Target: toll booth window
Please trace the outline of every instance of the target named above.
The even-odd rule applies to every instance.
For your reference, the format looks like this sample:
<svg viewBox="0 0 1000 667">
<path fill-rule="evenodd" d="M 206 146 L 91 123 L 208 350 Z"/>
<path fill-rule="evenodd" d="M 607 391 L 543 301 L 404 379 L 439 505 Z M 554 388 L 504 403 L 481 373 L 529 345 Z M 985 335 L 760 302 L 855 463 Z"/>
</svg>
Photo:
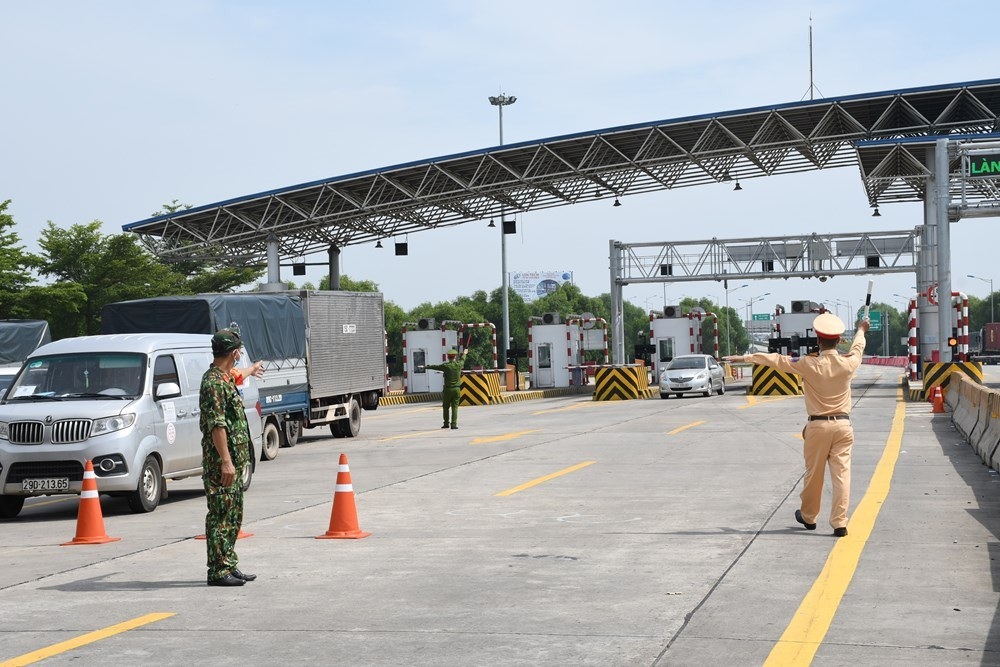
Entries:
<svg viewBox="0 0 1000 667">
<path fill-rule="evenodd" d="M 426 373 L 426 350 L 418 349 L 413 352 L 413 365 L 415 374 L 422 374 Z"/>
<path fill-rule="evenodd" d="M 658 341 L 658 346 L 659 362 L 665 362 L 670 361 L 674 356 L 674 338 L 668 338 L 666 339 L 662 339 Z"/>
<path fill-rule="evenodd" d="M 538 347 L 538 362 L 539 368 L 545 368 L 547 369 L 552 367 L 551 348 L 549 345 L 543 345 Z"/>
<path fill-rule="evenodd" d="M 180 384 L 177 368 L 173 356 L 169 355 L 164 355 L 156 358 L 154 366 L 154 385 L 157 385 L 168 382 L 172 382 Z"/>
</svg>

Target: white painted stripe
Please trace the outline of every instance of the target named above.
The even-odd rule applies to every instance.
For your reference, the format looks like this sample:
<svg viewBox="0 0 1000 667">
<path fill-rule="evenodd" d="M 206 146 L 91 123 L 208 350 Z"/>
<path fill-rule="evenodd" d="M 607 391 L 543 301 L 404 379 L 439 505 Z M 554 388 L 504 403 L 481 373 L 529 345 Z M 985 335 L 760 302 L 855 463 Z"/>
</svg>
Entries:
<svg viewBox="0 0 1000 667">
<path fill-rule="evenodd" d="M 81 499 L 94 499 L 99 498 L 99 494 L 97 490 L 83 490 L 80 495 Z"/>
<path fill-rule="evenodd" d="M 351 472 L 351 468 L 345 463 L 342 463 L 337 465 L 337 472 Z"/>
<path fill-rule="evenodd" d="M 94 471 L 90 470 L 91 471 L 85 471 L 84 474 L 83 479 L 96 479 L 96 475 Z"/>
<path fill-rule="evenodd" d="M 348 492 L 353 492 L 353 484 L 336 484 L 335 489 L 335 493 Z"/>
</svg>

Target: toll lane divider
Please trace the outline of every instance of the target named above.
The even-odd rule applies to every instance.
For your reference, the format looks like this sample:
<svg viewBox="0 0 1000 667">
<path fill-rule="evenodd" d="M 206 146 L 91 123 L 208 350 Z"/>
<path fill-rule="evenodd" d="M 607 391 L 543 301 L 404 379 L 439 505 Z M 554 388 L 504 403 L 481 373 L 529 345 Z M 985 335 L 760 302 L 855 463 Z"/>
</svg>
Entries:
<svg viewBox="0 0 1000 667">
<path fill-rule="evenodd" d="M 753 368 L 751 385 L 747 393 L 751 395 L 802 395 L 803 391 L 800 376 L 793 373 L 787 373 L 762 365 L 755 364 Z"/>
<path fill-rule="evenodd" d="M 960 369 L 955 369 L 949 379 L 948 397 L 955 396 L 945 404 L 953 407 L 951 417 L 956 428 L 973 448 L 984 463 L 996 471 L 1000 466 L 1000 392 L 988 388 L 977 382 Z"/>
<path fill-rule="evenodd" d="M 978 362 L 925 362 L 923 366 L 923 384 L 924 396 L 931 396 L 931 389 L 936 386 L 941 386 L 943 391 L 947 391 L 953 371 L 960 372 L 979 384 L 983 384 L 983 377 L 982 364 Z"/>
<path fill-rule="evenodd" d="M 605 366 L 597 368 L 595 376 L 595 387 L 593 401 L 631 400 L 648 397 L 649 392 L 648 377 L 645 366 L 631 365 Z"/>
</svg>

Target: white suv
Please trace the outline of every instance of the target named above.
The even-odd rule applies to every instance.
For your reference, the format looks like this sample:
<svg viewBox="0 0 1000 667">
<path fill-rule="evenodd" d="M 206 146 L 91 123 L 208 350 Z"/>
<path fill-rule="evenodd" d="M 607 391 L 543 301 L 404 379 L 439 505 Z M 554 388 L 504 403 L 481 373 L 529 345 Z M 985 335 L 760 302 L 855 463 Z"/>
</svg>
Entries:
<svg viewBox="0 0 1000 667">
<path fill-rule="evenodd" d="M 123 334 L 64 339 L 41 346 L 32 353 L 0 402 L 0 518 L 11 518 L 19 514 L 27 496 L 80 493 L 86 460 L 92 460 L 99 492 L 125 496 L 133 512 L 153 512 L 164 495 L 164 480 L 202 475 L 202 454 L 199 418 L 199 394 L 201 378 L 213 359 L 209 335 L 179 334 Z M 248 419 L 251 444 L 243 488 L 249 486 L 255 462 L 260 459 L 262 445 L 260 407 L 255 379 L 249 376 L 240 389 Z"/>
</svg>

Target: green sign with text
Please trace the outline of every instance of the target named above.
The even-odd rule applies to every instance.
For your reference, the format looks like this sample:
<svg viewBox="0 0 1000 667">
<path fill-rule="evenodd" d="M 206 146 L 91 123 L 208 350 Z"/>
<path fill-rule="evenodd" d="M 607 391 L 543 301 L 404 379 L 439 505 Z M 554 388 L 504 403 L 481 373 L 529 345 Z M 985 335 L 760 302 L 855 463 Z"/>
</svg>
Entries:
<svg viewBox="0 0 1000 667">
<path fill-rule="evenodd" d="M 1000 154 L 989 154 L 983 155 L 969 156 L 969 176 L 974 177 L 978 176 L 983 177 L 1000 177 Z"/>
<path fill-rule="evenodd" d="M 870 332 L 880 332 L 882 329 L 882 311 L 869 311 Z M 864 310 L 862 307 L 858 312 L 857 319 L 861 320 L 864 314 Z"/>
<path fill-rule="evenodd" d="M 770 313 L 752 313 L 752 320 L 757 321 L 768 321 L 772 318 Z"/>
</svg>

